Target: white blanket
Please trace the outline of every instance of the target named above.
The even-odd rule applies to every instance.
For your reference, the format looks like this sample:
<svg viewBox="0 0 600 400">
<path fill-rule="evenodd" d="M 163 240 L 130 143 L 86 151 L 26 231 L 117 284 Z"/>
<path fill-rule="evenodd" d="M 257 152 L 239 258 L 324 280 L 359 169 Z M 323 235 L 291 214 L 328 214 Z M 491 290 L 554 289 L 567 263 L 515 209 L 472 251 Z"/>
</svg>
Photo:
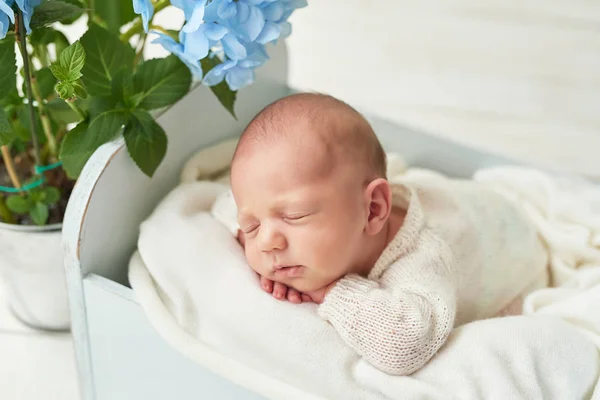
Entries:
<svg viewBox="0 0 600 400">
<path fill-rule="evenodd" d="M 584 215 L 579 203 L 570 214 L 560 209 L 564 202 L 545 199 L 549 192 L 533 194 L 534 182 L 513 179 L 528 171 L 495 169 L 479 173 L 476 178 L 500 186 L 506 176 L 505 193 L 520 193 L 519 201 L 529 201 L 532 213 L 537 212 L 548 238 L 555 237 L 553 275 L 563 287 L 535 292 L 526 299 L 527 313 L 536 315 L 478 321 L 456 329 L 440 352 L 426 367 L 409 377 L 396 377 L 383 374 L 356 356 L 341 340 L 331 326 L 317 317 L 314 304 L 295 305 L 276 301 L 260 289 L 256 277 L 246 264 L 241 248 L 227 230 L 206 212 L 216 197 L 226 186 L 208 182 L 186 183 L 175 189 L 141 227 L 138 249 L 130 264 L 130 282 L 149 319 L 164 339 L 188 357 L 231 380 L 271 399 L 515 399 L 583 399 L 600 397 L 600 389 L 597 385 L 600 372 L 599 345 L 600 264 L 596 263 L 598 228 L 592 214 Z M 571 201 L 592 204 L 588 198 L 572 196 Z M 562 192 L 551 194 L 562 198 Z"/>
</svg>

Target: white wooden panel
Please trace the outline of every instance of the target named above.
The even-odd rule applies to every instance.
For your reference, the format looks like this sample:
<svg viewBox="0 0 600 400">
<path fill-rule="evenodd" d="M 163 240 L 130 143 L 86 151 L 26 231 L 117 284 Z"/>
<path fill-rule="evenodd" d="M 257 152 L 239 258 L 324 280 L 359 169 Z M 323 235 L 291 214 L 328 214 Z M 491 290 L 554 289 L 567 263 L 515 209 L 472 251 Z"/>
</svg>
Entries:
<svg viewBox="0 0 600 400">
<path fill-rule="evenodd" d="M 218 400 L 258 400 L 263 398 L 240 387 L 220 376 L 214 374 L 188 359 L 172 348 L 162 339 L 148 321 L 140 305 L 136 302 L 132 291 L 104 278 L 92 274 L 84 280 L 84 285 L 90 333 L 92 364 L 95 380 L 95 400 L 165 400 L 169 399 L 186 400 L 211 399 Z"/>
<path fill-rule="evenodd" d="M 534 162 L 600 177 L 600 159 L 596 156 L 600 141 L 600 2 L 589 0 L 457 0 L 391 1 L 328 0 L 312 3 L 293 15 L 294 34 L 290 38 L 290 84 L 295 87 L 326 92 L 385 117 L 473 146 Z"/>
</svg>

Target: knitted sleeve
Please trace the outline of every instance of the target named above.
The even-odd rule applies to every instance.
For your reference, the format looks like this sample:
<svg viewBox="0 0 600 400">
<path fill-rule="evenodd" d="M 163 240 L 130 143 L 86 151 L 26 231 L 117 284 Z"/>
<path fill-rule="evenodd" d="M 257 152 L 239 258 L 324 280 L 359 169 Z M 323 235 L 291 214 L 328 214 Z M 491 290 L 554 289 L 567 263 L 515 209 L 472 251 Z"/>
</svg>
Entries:
<svg viewBox="0 0 600 400">
<path fill-rule="evenodd" d="M 330 322 L 346 343 L 368 362 L 385 373 L 396 375 L 409 375 L 424 366 L 443 344 L 453 328 L 456 311 L 456 296 L 454 286 L 444 266 L 417 265 L 410 263 L 397 262 L 390 266 L 378 282 L 355 275 L 349 275 L 341 279 L 329 293 L 318 310 L 319 315 Z"/>
</svg>

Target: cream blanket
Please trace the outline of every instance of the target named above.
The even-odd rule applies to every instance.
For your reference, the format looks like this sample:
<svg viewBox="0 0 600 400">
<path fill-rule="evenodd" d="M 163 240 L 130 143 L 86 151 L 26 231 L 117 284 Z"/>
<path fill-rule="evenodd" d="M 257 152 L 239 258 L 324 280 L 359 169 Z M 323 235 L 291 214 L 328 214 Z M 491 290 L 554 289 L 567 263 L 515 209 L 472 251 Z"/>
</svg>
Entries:
<svg viewBox="0 0 600 400">
<path fill-rule="evenodd" d="M 207 182 L 187 183 L 175 189 L 142 225 L 138 249 L 130 263 L 130 282 L 149 319 L 166 341 L 193 360 L 251 390 L 271 399 L 510 399 L 575 399 L 600 398 L 598 348 L 600 344 L 600 273 L 598 210 L 593 209 L 600 201 L 599 189 L 570 183 L 571 192 L 565 192 L 557 181 L 535 171 L 511 168 L 497 168 L 477 172 L 475 179 L 488 182 L 507 195 L 522 203 L 546 239 L 553 255 L 552 270 L 554 280 L 562 287 L 535 291 L 526 300 L 526 314 L 532 315 L 474 322 L 456 329 L 438 355 L 424 368 L 410 377 L 388 376 L 370 366 L 347 348 L 332 327 L 317 317 L 311 304 L 296 305 L 275 301 L 259 288 L 255 277 L 246 264 L 241 249 L 227 230 L 206 212 L 216 198 L 227 186 Z M 390 170 L 402 173 L 402 166 L 392 161 Z M 429 173 L 412 169 L 407 174 Z"/>
</svg>

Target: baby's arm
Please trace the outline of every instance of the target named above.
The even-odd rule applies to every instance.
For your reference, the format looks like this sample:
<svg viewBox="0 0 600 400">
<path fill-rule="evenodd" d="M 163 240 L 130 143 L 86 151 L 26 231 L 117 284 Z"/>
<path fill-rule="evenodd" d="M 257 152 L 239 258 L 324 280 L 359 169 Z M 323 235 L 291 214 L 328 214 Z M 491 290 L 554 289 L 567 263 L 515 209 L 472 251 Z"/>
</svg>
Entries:
<svg viewBox="0 0 600 400">
<path fill-rule="evenodd" d="M 329 321 L 347 343 L 363 358 L 382 371 L 394 375 L 409 375 L 424 366 L 443 344 L 453 328 L 455 316 L 455 293 L 453 284 L 437 276 L 426 276 L 408 280 L 402 265 L 393 265 L 386 272 L 379 283 L 356 275 L 349 275 L 343 278 L 331 289 L 318 311 L 321 316 Z"/>
</svg>

